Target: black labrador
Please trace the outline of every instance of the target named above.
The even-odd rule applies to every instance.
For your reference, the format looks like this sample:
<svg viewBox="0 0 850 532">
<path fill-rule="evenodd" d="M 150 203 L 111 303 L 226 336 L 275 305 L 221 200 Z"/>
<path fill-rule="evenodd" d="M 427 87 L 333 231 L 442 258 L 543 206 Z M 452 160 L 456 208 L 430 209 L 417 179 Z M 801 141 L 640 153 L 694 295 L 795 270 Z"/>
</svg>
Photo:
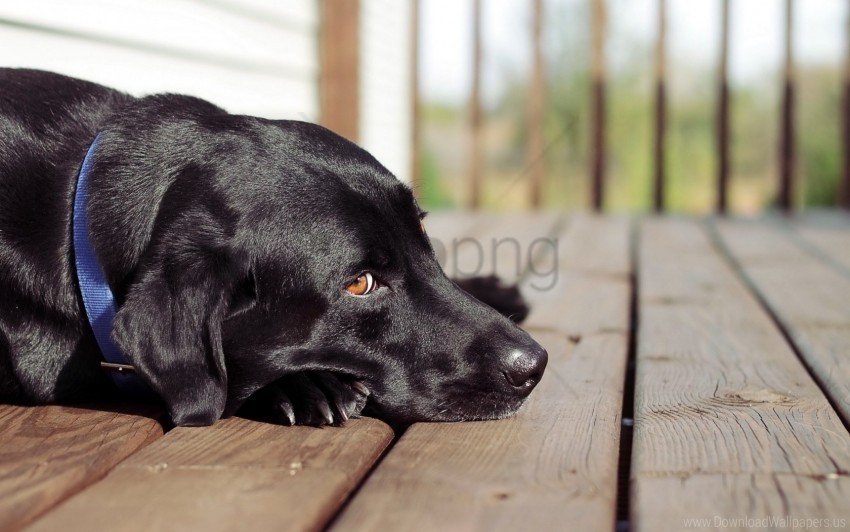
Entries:
<svg viewBox="0 0 850 532">
<path fill-rule="evenodd" d="M 422 213 L 409 189 L 358 146 L 315 124 L 233 115 L 201 99 L 171 93 L 138 98 L 89 82 L 36 70 L 0 69 L 0 401 L 23 403 L 102 401 L 122 395 L 101 365 L 101 355 L 85 313 L 75 270 L 71 212 L 82 162 L 96 137 L 85 202 L 89 239 L 117 305 L 110 336 L 148 388 L 164 403 L 175 425 L 207 425 L 242 408 L 286 424 L 339 424 L 362 411 L 394 423 L 502 418 L 516 411 L 540 379 L 547 361 L 547 352 L 511 321 L 466 293 L 444 275 L 421 224 Z M 507 290 L 496 296 L 508 312 L 523 310 Z M 499 287 L 492 281 L 469 285 L 483 292 Z"/>
</svg>

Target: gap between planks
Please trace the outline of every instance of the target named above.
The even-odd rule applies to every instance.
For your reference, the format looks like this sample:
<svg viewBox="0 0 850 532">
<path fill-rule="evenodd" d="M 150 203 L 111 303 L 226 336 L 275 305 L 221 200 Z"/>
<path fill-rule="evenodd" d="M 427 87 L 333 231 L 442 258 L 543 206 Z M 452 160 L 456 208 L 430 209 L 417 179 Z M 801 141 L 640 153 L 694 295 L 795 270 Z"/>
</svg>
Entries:
<svg viewBox="0 0 850 532">
<path fill-rule="evenodd" d="M 843 419 L 846 428 L 850 425 L 850 348 L 850 278 L 826 258 L 832 250 L 828 247 L 814 254 L 795 232 L 800 230 L 803 237 L 818 240 L 822 233 L 813 228 L 800 227 L 796 224 L 777 224 L 771 221 L 746 221 L 722 220 L 710 225 L 716 243 L 771 315 L 800 359 L 823 390 Z M 850 227 L 846 226 L 830 231 L 827 243 L 850 242 Z M 847 254 L 847 249 L 834 250 L 838 259 Z"/>
<path fill-rule="evenodd" d="M 737 518 L 775 516 L 799 518 L 849 518 L 846 501 L 850 495 L 850 439 L 840 419 L 762 307 L 713 245 L 703 227 L 690 219 L 647 219 L 641 225 L 638 346 L 636 380 L 634 447 L 632 457 L 632 525 L 639 530 L 685 529 L 687 518 Z"/>
<path fill-rule="evenodd" d="M 850 216 L 838 213 L 828 216 L 823 213 L 817 216 L 802 216 L 789 220 L 781 220 L 780 225 L 804 251 L 817 258 L 842 275 L 850 279 Z"/>
<path fill-rule="evenodd" d="M 254 529 L 263 530 L 321 530 L 382 453 L 393 437 L 391 429 L 380 421 L 367 418 L 351 420 L 342 428 L 287 427 L 230 417 L 210 427 L 188 428 L 179 426 L 159 440 L 118 465 L 106 478 L 70 499 L 35 523 L 28 531 L 137 530 L 141 531 L 195 529 L 214 530 Z"/>
</svg>

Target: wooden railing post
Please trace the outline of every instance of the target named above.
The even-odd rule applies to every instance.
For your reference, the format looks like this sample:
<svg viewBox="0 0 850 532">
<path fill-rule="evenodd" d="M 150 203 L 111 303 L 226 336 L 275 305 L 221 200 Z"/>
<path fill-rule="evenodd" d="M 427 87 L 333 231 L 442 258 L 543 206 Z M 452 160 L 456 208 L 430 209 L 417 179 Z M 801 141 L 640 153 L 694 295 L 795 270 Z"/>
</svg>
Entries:
<svg viewBox="0 0 850 532">
<path fill-rule="evenodd" d="M 653 197 L 653 207 L 656 212 L 662 212 L 665 208 L 664 194 L 665 184 L 665 156 L 666 124 L 666 43 L 666 0 L 658 0 L 658 29 L 656 47 L 655 70 L 655 141 L 654 145 L 655 151 L 655 167 Z"/>
<path fill-rule="evenodd" d="M 728 80 L 729 36 L 729 18 L 730 0 L 722 0 L 722 26 L 718 90 L 717 131 L 718 176 L 717 185 L 717 212 L 722 215 L 727 213 L 728 207 L 729 172 L 729 84 Z"/>
<path fill-rule="evenodd" d="M 411 121 L 411 186 L 415 193 L 419 194 L 421 186 L 421 120 L 419 74 L 420 57 L 419 52 L 420 26 L 420 0 L 412 0 L 410 26 L 410 87 Z"/>
<path fill-rule="evenodd" d="M 795 143 L 794 118 L 794 69 L 793 46 L 793 0 L 785 0 L 785 35 L 784 86 L 782 104 L 779 154 L 779 177 L 778 208 L 787 213 L 793 209 L 795 189 L 794 184 Z"/>
<path fill-rule="evenodd" d="M 470 194 L 469 207 L 476 210 L 481 207 L 482 150 L 481 128 L 482 124 L 481 87 L 482 44 L 481 25 L 481 0 L 473 0 L 473 53 L 472 82 L 470 99 L 469 124 L 469 146 L 468 157 L 470 188 Z"/>
<path fill-rule="evenodd" d="M 530 197 L 532 208 L 539 209 L 542 202 L 542 191 L 544 184 L 545 165 L 543 136 L 544 86 L 544 71 L 541 43 L 543 20 L 543 0 L 532 0 L 533 6 L 532 29 L 532 76 L 528 115 L 528 133 L 527 156 L 530 174 Z"/>
<path fill-rule="evenodd" d="M 359 0 L 323 0 L 321 4 L 321 28 L 320 32 L 321 62 L 320 93 L 321 122 L 324 126 L 353 141 L 357 141 L 359 130 L 359 95 L 360 39 L 359 24 L 360 4 Z"/>
<path fill-rule="evenodd" d="M 606 114 L 605 103 L 605 47 L 606 19 L 605 0 L 593 0 L 593 27 L 592 90 L 592 96 L 593 100 L 591 125 L 592 129 L 591 186 L 591 200 L 592 208 L 596 211 L 602 211 L 604 199 L 605 158 L 606 154 L 605 131 Z"/>
<path fill-rule="evenodd" d="M 839 186 L 839 204 L 845 208 L 850 210 L 850 13 L 848 13 L 847 24 L 845 36 L 846 40 L 845 63 L 842 92 L 843 96 L 842 101 L 841 124 L 843 137 L 842 141 L 843 153 L 843 165 L 842 180 Z"/>
</svg>

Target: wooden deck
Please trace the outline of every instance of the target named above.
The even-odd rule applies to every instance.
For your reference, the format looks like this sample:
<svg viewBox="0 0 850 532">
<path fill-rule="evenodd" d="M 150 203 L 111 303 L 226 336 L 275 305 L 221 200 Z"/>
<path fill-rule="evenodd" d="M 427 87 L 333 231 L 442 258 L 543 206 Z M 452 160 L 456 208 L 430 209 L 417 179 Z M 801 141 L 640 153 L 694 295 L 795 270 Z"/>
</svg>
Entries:
<svg viewBox="0 0 850 532">
<path fill-rule="evenodd" d="M 446 248 L 448 272 L 493 271 L 521 282 L 534 307 L 525 327 L 550 351 L 550 362 L 543 381 L 517 416 L 498 422 L 414 425 L 396 439 L 386 424 L 372 419 L 353 420 L 343 428 L 279 427 L 235 418 L 208 428 L 180 428 L 164 433 L 153 411 L 58 407 L 32 408 L 0 406 L 0 530 L 372 530 L 376 531 L 455 530 L 669 530 L 850 528 L 850 219 L 838 213 L 792 220 L 769 219 L 759 221 L 533 215 L 457 215 L 428 217 L 428 232 Z"/>
</svg>

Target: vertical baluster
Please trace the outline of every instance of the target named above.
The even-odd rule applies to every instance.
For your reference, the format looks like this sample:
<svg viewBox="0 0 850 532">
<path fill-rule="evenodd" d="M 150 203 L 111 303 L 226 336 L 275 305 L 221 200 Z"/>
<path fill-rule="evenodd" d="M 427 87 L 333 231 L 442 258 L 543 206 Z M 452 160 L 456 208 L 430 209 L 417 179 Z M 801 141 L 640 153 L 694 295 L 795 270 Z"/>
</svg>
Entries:
<svg viewBox="0 0 850 532">
<path fill-rule="evenodd" d="M 591 203 L 594 210 L 601 211 L 604 203 L 604 181 L 606 148 L 605 143 L 605 123 L 606 119 L 605 98 L 605 53 L 604 55 L 606 23 L 605 0 L 593 0 L 593 25 L 592 96 L 593 100 L 592 113 L 592 142 L 591 175 L 592 180 L 591 191 Z"/>
<path fill-rule="evenodd" d="M 718 169 L 717 194 L 717 205 L 716 209 L 719 214 L 726 214 L 728 209 L 730 155 L 729 150 L 729 89 L 728 74 L 729 52 L 729 18 L 730 0 L 722 0 L 722 25 L 718 91 L 717 130 Z"/>
<path fill-rule="evenodd" d="M 843 177 L 842 182 L 839 186 L 839 204 L 845 208 L 850 210 L 850 8 L 848 8 L 846 33 L 847 45 L 845 60 L 843 84 L 842 90 L 843 96 L 842 103 L 841 122 L 843 137 Z"/>
<path fill-rule="evenodd" d="M 419 45 L 420 33 L 420 0 L 412 0 L 411 8 L 410 27 L 410 94 L 411 116 L 411 156 L 410 160 L 411 168 L 410 172 L 411 186 L 416 193 L 420 194 L 421 181 L 421 108 L 419 71 L 420 59 Z"/>
<path fill-rule="evenodd" d="M 532 0 L 533 6 L 532 31 L 532 77 L 531 92 L 529 100 L 528 125 L 529 131 L 527 150 L 527 157 L 530 173 L 530 186 L 531 206 L 536 209 L 541 206 L 542 191 L 544 184 L 545 163 L 543 136 L 544 81 L 542 49 L 541 42 L 543 19 L 543 9 L 542 0 Z"/>
<path fill-rule="evenodd" d="M 664 194 L 665 182 L 666 99 L 666 23 L 666 0 L 658 0 L 658 29 L 656 46 L 655 73 L 655 163 L 653 205 L 655 212 L 662 212 L 665 208 Z"/>
<path fill-rule="evenodd" d="M 482 144 L 481 133 L 482 119 L 481 86 L 482 48 L 481 21 L 481 0 L 473 0 L 473 62 L 472 83 L 470 101 L 470 137 L 468 157 L 470 188 L 470 199 L 469 204 L 472 209 L 478 209 L 481 205 L 482 158 Z"/>
<path fill-rule="evenodd" d="M 793 43 L 793 0 L 785 0 L 785 28 L 784 37 L 785 41 L 784 80 L 784 87 L 782 101 L 780 140 L 779 153 L 779 179 L 778 208 L 787 213 L 793 209 L 795 192 L 794 185 L 795 140 L 794 121 L 794 107 L 795 101 Z"/>
</svg>

